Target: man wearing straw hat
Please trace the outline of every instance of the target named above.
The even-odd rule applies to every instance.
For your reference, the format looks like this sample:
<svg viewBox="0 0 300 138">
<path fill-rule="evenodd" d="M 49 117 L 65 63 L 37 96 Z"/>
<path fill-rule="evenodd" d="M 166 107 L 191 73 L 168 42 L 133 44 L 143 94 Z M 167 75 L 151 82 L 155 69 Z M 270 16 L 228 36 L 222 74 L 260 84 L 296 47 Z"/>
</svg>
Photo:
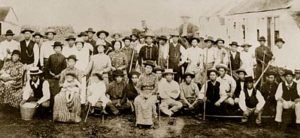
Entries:
<svg viewBox="0 0 300 138">
<path fill-rule="evenodd" d="M 244 44 L 240 46 L 244 48 L 243 49 L 240 55 L 241 61 L 242 63 L 240 68 L 246 69 L 245 70 L 248 75 L 249 76 L 253 76 L 254 78 L 254 65 L 256 64 L 255 57 L 254 53 L 252 52 L 250 52 L 250 48 L 253 46 L 247 43 Z"/>
<path fill-rule="evenodd" d="M 170 124 L 174 124 L 176 120 L 172 117 L 174 114 L 175 113 L 181 109 L 183 105 L 182 104 L 181 102 L 176 100 L 179 97 L 180 93 L 180 89 L 179 84 L 175 81 L 173 79 L 175 72 L 173 72 L 173 69 L 165 69 L 164 73 L 163 74 L 165 78 L 165 79 L 161 81 L 158 85 L 158 91 L 159 95 L 162 100 L 161 104 L 159 105 L 162 112 L 170 117 L 169 125 Z"/>
<path fill-rule="evenodd" d="M 49 108 L 50 104 L 50 87 L 48 81 L 41 78 L 42 71 L 37 67 L 31 67 L 29 70 L 30 78 L 29 82 L 28 80 L 23 90 L 23 95 L 22 99 L 23 99 L 20 105 L 22 105 L 27 102 L 35 102 L 36 104 L 36 108 L 40 107 L 39 110 L 40 112 L 38 113 L 45 113 L 46 109 Z"/>
</svg>

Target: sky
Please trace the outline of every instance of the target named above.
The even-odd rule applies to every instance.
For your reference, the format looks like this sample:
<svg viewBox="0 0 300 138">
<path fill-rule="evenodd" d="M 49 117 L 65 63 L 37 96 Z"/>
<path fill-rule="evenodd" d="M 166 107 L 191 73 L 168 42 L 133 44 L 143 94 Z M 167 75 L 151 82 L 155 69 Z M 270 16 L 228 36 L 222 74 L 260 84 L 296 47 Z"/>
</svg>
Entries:
<svg viewBox="0 0 300 138">
<path fill-rule="evenodd" d="M 76 31 L 86 29 L 90 26 L 96 29 L 105 29 L 111 31 L 124 30 L 128 30 L 128 28 L 135 28 L 141 26 L 141 20 L 145 20 L 150 28 L 155 29 L 163 27 L 175 28 L 179 26 L 181 22 L 180 16 L 185 15 L 191 16 L 191 22 L 198 24 L 200 16 L 206 16 L 211 14 L 223 7 L 230 5 L 235 2 L 241 0 L 0 0 L 0 5 L 12 7 L 19 18 L 19 24 L 24 25 L 49 26 L 54 25 L 72 25 Z"/>
</svg>

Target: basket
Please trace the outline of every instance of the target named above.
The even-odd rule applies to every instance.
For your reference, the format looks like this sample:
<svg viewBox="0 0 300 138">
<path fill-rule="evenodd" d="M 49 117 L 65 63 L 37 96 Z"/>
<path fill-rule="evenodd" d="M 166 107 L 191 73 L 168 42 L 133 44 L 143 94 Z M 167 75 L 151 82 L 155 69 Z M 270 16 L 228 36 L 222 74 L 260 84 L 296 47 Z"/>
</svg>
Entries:
<svg viewBox="0 0 300 138">
<path fill-rule="evenodd" d="M 36 107 L 35 109 L 36 103 L 34 102 L 27 102 L 29 103 L 24 103 L 24 104 L 20 106 L 21 118 L 24 120 L 32 120 L 34 113 L 35 115 Z"/>
</svg>

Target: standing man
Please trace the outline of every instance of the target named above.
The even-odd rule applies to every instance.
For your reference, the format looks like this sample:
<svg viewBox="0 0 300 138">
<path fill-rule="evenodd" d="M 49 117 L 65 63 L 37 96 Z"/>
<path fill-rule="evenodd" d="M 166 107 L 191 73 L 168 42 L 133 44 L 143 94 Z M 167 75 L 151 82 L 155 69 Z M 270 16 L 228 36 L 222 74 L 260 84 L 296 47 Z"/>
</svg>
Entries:
<svg viewBox="0 0 300 138">
<path fill-rule="evenodd" d="M 229 53 L 224 44 L 225 44 L 225 41 L 223 39 L 219 38 L 215 41 L 215 45 L 217 46 L 216 50 L 217 58 L 216 64 L 223 64 L 228 65 L 229 63 Z"/>
<path fill-rule="evenodd" d="M 40 56 L 40 61 L 41 67 L 46 67 L 47 65 L 48 60 L 50 55 L 54 54 L 55 52 L 52 46 L 53 45 L 55 41 L 54 42 L 54 37 L 56 34 L 55 30 L 53 29 L 48 29 L 45 33 L 46 38 L 47 36 L 47 41 L 43 43 L 43 44 L 40 51 L 41 51 Z M 45 69 L 44 71 L 46 71 Z"/>
<path fill-rule="evenodd" d="M 256 64 L 255 57 L 254 53 L 249 50 L 252 45 L 245 43 L 247 44 L 244 44 L 240 47 L 243 47 L 243 49 L 240 55 L 241 60 L 242 64 L 241 62 L 241 68 L 245 69 L 245 70 L 248 75 L 249 76 L 253 76 L 254 78 L 254 65 Z"/>
<path fill-rule="evenodd" d="M 282 38 L 277 38 L 275 41 L 275 45 L 272 50 L 272 51 L 274 54 L 273 58 L 274 60 L 274 64 L 273 64 L 274 66 L 286 68 L 286 51 L 283 50 L 287 49 L 282 46 L 286 43 L 285 42 Z"/>
<path fill-rule="evenodd" d="M 111 52 L 113 48 L 112 47 L 111 43 L 110 43 L 105 39 L 109 36 L 109 32 L 108 32 L 104 30 L 100 30 L 102 31 L 98 31 L 96 35 L 97 35 L 98 39 L 96 43 L 98 45 L 103 45 L 105 48 L 104 53 L 109 54 L 109 52 Z"/>
<path fill-rule="evenodd" d="M 135 51 L 131 46 L 131 38 L 127 36 L 122 39 L 124 43 L 124 47 L 121 50 L 121 52 L 125 54 L 126 55 L 127 63 L 128 61 L 127 66 L 128 64 L 126 71 L 127 69 L 128 74 L 129 72 L 131 67 L 131 71 L 133 69 L 135 69 L 135 64 L 137 57 L 137 55 Z"/>
<path fill-rule="evenodd" d="M 213 39 L 213 37 L 209 36 L 208 37 L 208 38 L 203 41 L 205 42 L 206 46 L 203 50 L 204 56 L 204 67 L 208 69 L 210 69 L 216 66 L 217 64 L 217 58 L 218 58 L 216 53 L 216 49 L 217 48 L 213 47 L 214 42 L 215 43 Z"/>
<path fill-rule="evenodd" d="M 239 53 L 237 49 L 238 47 L 239 46 L 237 42 L 234 41 L 230 44 L 229 45 L 231 46 L 230 57 L 230 63 L 229 67 L 231 72 L 232 70 L 232 73 L 233 73 L 240 68 L 241 64 L 240 51 Z M 237 77 L 237 75 L 236 74 L 232 74 L 236 79 Z"/>
<path fill-rule="evenodd" d="M 183 67 L 182 69 L 182 64 L 183 66 L 186 60 L 186 49 L 180 44 L 178 40 L 179 40 L 179 35 L 175 34 L 172 34 L 171 37 L 171 41 L 169 45 L 169 68 L 173 69 L 178 74 L 175 74 L 175 76 L 174 80 L 178 82 L 179 82 L 180 78 L 184 73 L 186 69 L 186 67 Z"/>
<path fill-rule="evenodd" d="M 65 45 L 62 52 L 62 53 L 65 57 L 69 57 L 70 55 L 74 55 L 74 54 L 77 50 L 75 44 L 76 39 L 73 35 L 69 35 L 65 40 L 67 43 L 66 47 Z"/>
<path fill-rule="evenodd" d="M 255 49 L 255 55 L 257 64 L 256 67 L 256 72 L 255 79 L 258 79 L 261 75 L 263 71 L 267 66 L 272 59 L 273 55 L 272 51 L 271 51 L 270 47 L 265 45 L 266 41 L 265 36 L 264 38 L 263 36 L 259 38 L 260 46 Z"/>
<path fill-rule="evenodd" d="M 158 42 L 159 54 L 158 61 L 158 65 L 164 69 L 164 68 L 168 68 L 169 65 L 166 64 L 168 64 L 169 52 L 169 47 L 168 42 L 167 44 L 168 39 L 167 37 L 162 35 L 163 36 L 157 37 Z"/>
<path fill-rule="evenodd" d="M 24 35 L 24 41 L 23 39 L 20 43 L 21 55 L 21 62 L 25 65 L 26 65 L 25 69 L 29 69 L 29 67 L 34 66 L 36 66 L 38 64 L 39 56 L 39 49 L 37 45 L 31 40 L 32 33 L 34 33 L 34 31 L 28 28 L 26 28 L 20 32 Z"/>
<path fill-rule="evenodd" d="M 83 49 L 84 48 L 89 50 L 89 54 L 92 55 L 94 50 L 93 46 L 89 43 L 84 43 Z M 85 42 L 88 40 L 88 34 L 86 32 L 82 32 L 77 36 L 80 38 Z"/>
<path fill-rule="evenodd" d="M 140 49 L 139 58 L 139 64 L 142 65 L 145 61 L 150 60 L 156 64 L 157 64 L 158 58 L 158 49 L 156 45 L 154 45 L 153 40 L 154 36 L 155 38 L 154 34 L 150 33 L 146 34 L 145 33 L 146 45 L 144 46 Z"/>
<path fill-rule="evenodd" d="M 12 51 L 16 50 L 20 50 L 20 45 L 17 41 L 13 40 L 13 36 L 15 35 L 12 30 L 7 30 L 5 36 L 6 39 L 0 43 L 0 69 L 2 68 L 3 64 L 6 59 L 11 59 L 11 57 Z"/>
<path fill-rule="evenodd" d="M 93 39 L 95 33 L 97 33 L 92 29 L 94 28 L 89 28 L 85 31 L 87 34 L 87 40 L 84 42 L 91 44 L 93 47 L 93 55 L 98 53 L 97 50 L 96 44 L 96 40 L 94 40 L 94 37 Z"/>
<path fill-rule="evenodd" d="M 189 22 L 190 16 L 181 16 L 183 22 L 184 23 L 180 25 L 179 28 L 179 34 L 182 38 L 183 37 L 187 38 L 188 43 L 190 40 L 190 38 L 192 38 L 198 30 L 198 27 Z"/>
</svg>

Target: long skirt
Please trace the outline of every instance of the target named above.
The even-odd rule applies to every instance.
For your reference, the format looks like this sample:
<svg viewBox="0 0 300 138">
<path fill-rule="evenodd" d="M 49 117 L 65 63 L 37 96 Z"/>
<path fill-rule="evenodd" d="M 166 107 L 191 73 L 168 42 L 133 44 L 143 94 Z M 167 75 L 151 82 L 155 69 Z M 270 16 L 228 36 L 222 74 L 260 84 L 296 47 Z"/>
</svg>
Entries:
<svg viewBox="0 0 300 138">
<path fill-rule="evenodd" d="M 22 100 L 22 96 L 23 92 L 21 87 L 17 86 L 16 88 L 13 84 L 11 84 L 0 82 L 0 103 L 3 104 L 8 104 L 13 107 L 18 108 L 19 108 L 19 104 L 20 104 Z"/>
<path fill-rule="evenodd" d="M 139 96 L 138 95 L 134 101 L 135 110 L 136 114 L 136 125 L 153 125 L 153 115 L 156 115 L 156 107 L 155 103 L 156 101 L 156 97 L 154 96 L 152 96 L 148 98 L 147 99 L 140 95 Z"/>
<path fill-rule="evenodd" d="M 81 112 L 81 106 L 80 95 L 79 93 L 75 93 L 72 101 L 70 102 L 72 103 L 67 103 L 66 94 L 65 92 L 61 92 L 56 95 L 54 100 L 53 115 L 53 119 L 54 121 L 63 122 L 80 122 L 81 120 L 80 116 Z"/>
</svg>

